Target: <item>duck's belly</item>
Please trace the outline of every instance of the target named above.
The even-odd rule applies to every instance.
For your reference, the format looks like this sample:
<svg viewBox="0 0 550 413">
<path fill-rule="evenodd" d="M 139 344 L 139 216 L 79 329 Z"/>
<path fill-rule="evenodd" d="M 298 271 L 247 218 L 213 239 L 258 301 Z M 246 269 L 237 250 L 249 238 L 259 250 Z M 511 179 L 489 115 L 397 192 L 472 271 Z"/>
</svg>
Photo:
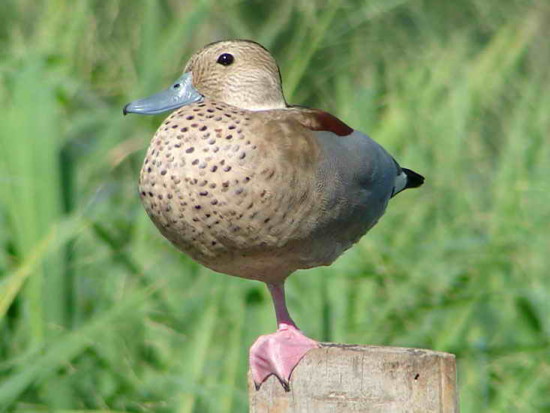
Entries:
<svg viewBox="0 0 550 413">
<path fill-rule="evenodd" d="M 312 231 L 314 202 L 313 174 L 308 178 L 308 167 L 301 164 L 287 165 L 279 145 L 258 137 L 254 120 L 249 118 L 249 113 L 223 104 L 199 104 L 183 108 L 170 116 L 156 133 L 148 150 L 140 176 L 139 188 L 143 204 L 149 216 L 164 236 L 185 253 L 206 266 L 218 271 L 242 277 L 265 280 L 283 278 L 296 269 L 304 266 L 303 261 L 307 258 L 303 243 Z M 209 120 L 216 120 L 215 126 L 211 128 Z M 313 147 L 308 154 L 316 153 Z"/>
</svg>

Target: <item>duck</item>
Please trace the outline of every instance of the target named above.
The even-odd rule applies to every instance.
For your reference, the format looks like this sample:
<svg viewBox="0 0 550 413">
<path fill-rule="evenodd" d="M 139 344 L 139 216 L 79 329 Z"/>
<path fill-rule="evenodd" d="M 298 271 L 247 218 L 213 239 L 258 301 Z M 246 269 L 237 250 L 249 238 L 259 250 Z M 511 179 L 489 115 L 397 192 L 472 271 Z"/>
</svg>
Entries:
<svg viewBox="0 0 550 413">
<path fill-rule="evenodd" d="M 145 211 L 163 236 L 178 249 L 199 263 L 217 272 L 265 283 L 272 297 L 278 327 L 274 333 L 260 336 L 249 350 L 250 371 L 257 389 L 270 375 L 275 375 L 288 392 L 292 372 L 305 354 L 321 344 L 303 334 L 290 316 L 285 299 L 285 280 L 297 270 L 329 265 L 367 233 L 382 217 L 390 200 L 404 190 L 421 186 L 425 180 L 420 174 L 401 166 L 380 144 L 326 111 L 288 104 L 284 97 L 280 70 L 272 54 L 259 43 L 249 40 L 225 40 L 208 44 L 191 56 L 179 78 L 165 90 L 146 98 L 134 101 L 124 106 L 123 113 L 149 115 L 171 112 L 154 134 L 144 160 L 139 179 L 139 192 Z"/>
</svg>

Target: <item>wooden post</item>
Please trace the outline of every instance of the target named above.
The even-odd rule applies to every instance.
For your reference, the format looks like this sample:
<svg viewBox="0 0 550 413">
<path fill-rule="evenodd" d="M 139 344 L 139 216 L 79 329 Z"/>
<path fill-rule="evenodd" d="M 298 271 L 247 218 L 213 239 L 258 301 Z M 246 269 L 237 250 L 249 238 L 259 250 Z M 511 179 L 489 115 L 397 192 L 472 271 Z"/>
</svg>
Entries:
<svg viewBox="0 0 550 413">
<path fill-rule="evenodd" d="M 286 392 L 275 377 L 271 376 L 257 392 L 249 375 L 249 400 L 251 413 L 292 413 L 401 412 L 427 412 L 458 413 L 458 401 L 456 383 L 456 369 L 455 356 L 448 353 L 409 348 L 345 345 L 323 343 L 321 348 L 310 351 L 295 369 L 291 377 L 290 392 Z"/>
</svg>

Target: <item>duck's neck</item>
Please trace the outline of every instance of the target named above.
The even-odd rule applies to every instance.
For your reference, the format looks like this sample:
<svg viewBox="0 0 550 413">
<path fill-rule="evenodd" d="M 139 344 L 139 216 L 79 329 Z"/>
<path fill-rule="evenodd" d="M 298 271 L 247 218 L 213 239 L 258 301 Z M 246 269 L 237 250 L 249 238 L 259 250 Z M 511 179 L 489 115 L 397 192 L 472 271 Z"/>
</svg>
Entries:
<svg viewBox="0 0 550 413">
<path fill-rule="evenodd" d="M 236 75 L 234 79 L 230 79 L 217 98 L 226 103 L 246 110 L 257 111 L 279 109 L 283 109 L 287 107 L 280 83 L 277 79 L 265 75 L 261 72 L 256 74 L 247 72 L 247 76 L 240 75 Z"/>
<path fill-rule="evenodd" d="M 278 109 L 283 109 L 287 107 L 287 105 L 282 94 L 272 94 L 267 91 L 264 93 L 249 93 L 229 94 L 223 97 L 223 101 L 226 103 L 239 108 L 252 111 L 258 111 Z"/>
</svg>

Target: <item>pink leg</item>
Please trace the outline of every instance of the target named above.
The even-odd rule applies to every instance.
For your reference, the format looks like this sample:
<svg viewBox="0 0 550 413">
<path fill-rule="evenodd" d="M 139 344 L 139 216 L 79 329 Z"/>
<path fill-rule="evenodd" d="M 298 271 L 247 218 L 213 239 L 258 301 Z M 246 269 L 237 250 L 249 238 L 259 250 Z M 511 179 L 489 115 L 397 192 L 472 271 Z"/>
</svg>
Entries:
<svg viewBox="0 0 550 413">
<path fill-rule="evenodd" d="M 289 391 L 289 382 L 292 371 L 308 351 L 319 346 L 317 342 L 307 337 L 299 330 L 289 314 L 285 302 L 284 283 L 267 285 L 273 299 L 278 325 L 277 332 L 267 335 L 260 336 L 252 346 L 250 350 L 250 368 L 257 390 L 272 373 L 278 378 L 286 391 Z"/>
</svg>

